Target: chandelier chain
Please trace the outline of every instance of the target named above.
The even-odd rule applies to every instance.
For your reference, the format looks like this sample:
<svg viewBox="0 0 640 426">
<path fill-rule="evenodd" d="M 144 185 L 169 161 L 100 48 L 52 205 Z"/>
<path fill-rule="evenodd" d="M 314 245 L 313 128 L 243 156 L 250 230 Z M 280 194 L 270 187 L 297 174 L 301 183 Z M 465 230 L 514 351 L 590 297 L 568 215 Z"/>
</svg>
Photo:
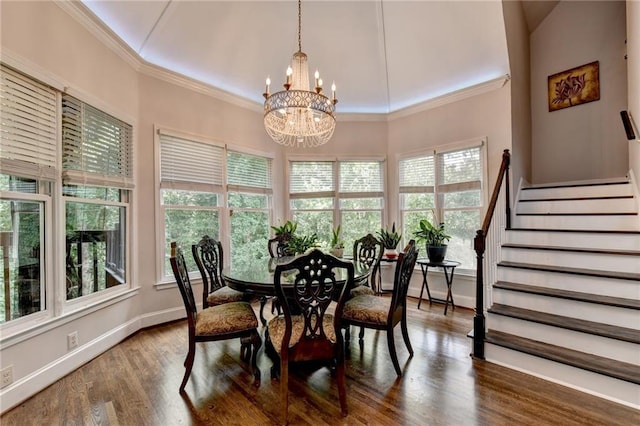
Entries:
<svg viewBox="0 0 640 426">
<path fill-rule="evenodd" d="M 299 52 L 302 52 L 301 45 L 301 0 L 298 0 L 298 42 Z"/>
</svg>

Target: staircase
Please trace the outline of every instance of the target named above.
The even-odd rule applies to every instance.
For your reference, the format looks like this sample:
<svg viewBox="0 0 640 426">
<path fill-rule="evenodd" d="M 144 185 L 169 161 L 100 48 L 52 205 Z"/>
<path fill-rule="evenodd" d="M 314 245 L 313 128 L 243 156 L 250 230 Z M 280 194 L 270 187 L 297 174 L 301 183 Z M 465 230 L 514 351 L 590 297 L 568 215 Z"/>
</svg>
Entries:
<svg viewBox="0 0 640 426">
<path fill-rule="evenodd" d="M 485 356 L 487 360 L 640 409 L 640 227 L 639 200 L 634 197 L 633 184 L 627 179 L 577 182 L 561 185 L 532 186 L 521 189 L 515 210 L 514 227 L 505 231 L 497 265 L 497 278 L 487 298 L 493 303 L 488 310 Z"/>
</svg>

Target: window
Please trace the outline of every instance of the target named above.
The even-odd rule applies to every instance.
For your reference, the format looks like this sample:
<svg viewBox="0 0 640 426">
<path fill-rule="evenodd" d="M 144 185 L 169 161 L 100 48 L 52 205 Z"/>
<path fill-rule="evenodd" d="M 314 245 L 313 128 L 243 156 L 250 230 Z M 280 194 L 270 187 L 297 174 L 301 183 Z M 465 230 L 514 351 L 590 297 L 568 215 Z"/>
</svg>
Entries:
<svg viewBox="0 0 640 426">
<path fill-rule="evenodd" d="M 269 238 L 270 224 L 270 214 L 272 187 L 272 161 L 268 158 L 228 150 L 227 157 L 228 205 L 230 220 L 230 263 L 248 264 L 258 259 L 268 257 L 267 244 Z"/>
<path fill-rule="evenodd" d="M 161 280 L 173 280 L 173 275 L 169 261 L 171 241 L 176 241 L 188 252 L 191 246 L 207 234 L 221 241 L 225 250 L 225 262 L 248 262 L 268 256 L 267 245 L 270 229 L 272 185 L 272 159 L 263 156 L 228 150 L 224 145 L 205 140 L 199 140 L 192 136 L 180 135 L 163 129 L 158 132 L 160 163 L 160 204 L 164 241 L 161 257 L 163 261 Z M 191 255 L 185 257 L 189 271 L 194 272 L 198 269 Z"/>
<path fill-rule="evenodd" d="M 355 240 L 369 233 L 373 234 L 381 228 L 383 211 L 383 186 L 384 177 L 382 169 L 383 162 L 378 160 L 334 160 L 332 161 L 291 161 L 289 171 L 289 198 L 292 220 L 298 223 L 298 232 L 302 234 L 316 233 L 320 245 L 328 248 L 334 227 L 341 225 L 346 247 L 351 247 Z"/>
<path fill-rule="evenodd" d="M 129 199 L 133 184 L 132 157 L 132 126 L 75 98 L 65 94 L 62 98 L 62 139 L 63 195 L 65 210 L 66 235 L 65 254 L 66 282 L 66 299 L 70 300 L 127 283 L 127 267 L 128 241 L 127 236 Z"/>
<path fill-rule="evenodd" d="M 205 142 L 195 141 L 163 132 L 159 133 L 160 153 L 160 210 L 162 210 L 164 242 L 162 253 L 163 263 L 162 277 L 173 277 L 169 260 L 170 256 L 170 242 L 175 241 L 188 253 L 192 245 L 205 235 L 218 239 L 220 238 L 220 215 L 223 202 L 223 169 L 224 147 Z M 192 256 L 184 256 L 189 271 L 197 271 L 196 266 Z"/>
<path fill-rule="evenodd" d="M 483 165 L 482 144 L 460 149 L 438 151 L 414 157 L 404 158 L 399 161 L 399 196 L 403 235 L 408 240 L 418 228 L 419 220 L 426 218 L 433 222 L 444 221 L 447 231 L 452 237 L 448 244 L 447 257 L 461 262 L 461 269 L 475 270 L 475 254 L 473 250 L 473 239 L 480 226 L 480 215 L 483 204 Z"/>
<path fill-rule="evenodd" d="M 58 130 L 57 118 L 58 110 L 57 94 L 55 90 L 1 64 L 0 105 L 0 170 L 0 247 L 3 263 L 0 293 L 0 325 L 47 310 L 46 302 L 47 288 L 54 282 L 45 270 L 45 242 L 51 238 L 51 222 L 47 213 L 51 205 L 51 186 L 56 177 L 57 140 Z"/>
</svg>

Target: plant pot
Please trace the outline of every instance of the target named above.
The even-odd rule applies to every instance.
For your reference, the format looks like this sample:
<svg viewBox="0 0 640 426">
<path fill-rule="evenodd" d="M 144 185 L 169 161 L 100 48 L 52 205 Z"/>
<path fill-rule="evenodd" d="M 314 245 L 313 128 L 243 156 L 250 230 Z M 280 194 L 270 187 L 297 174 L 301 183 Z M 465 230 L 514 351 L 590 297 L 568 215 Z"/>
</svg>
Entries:
<svg viewBox="0 0 640 426">
<path fill-rule="evenodd" d="M 434 246 L 428 245 L 426 247 L 427 252 L 427 256 L 431 262 L 440 262 L 444 261 L 446 254 L 447 249 L 447 245 Z"/>
<path fill-rule="evenodd" d="M 398 253 L 396 249 L 394 247 L 393 249 L 385 248 L 384 251 L 384 257 L 388 259 L 395 259 L 398 255 Z"/>
<path fill-rule="evenodd" d="M 331 250 L 331 254 L 336 257 L 338 258 L 342 258 L 344 253 L 344 248 L 332 248 Z"/>
</svg>

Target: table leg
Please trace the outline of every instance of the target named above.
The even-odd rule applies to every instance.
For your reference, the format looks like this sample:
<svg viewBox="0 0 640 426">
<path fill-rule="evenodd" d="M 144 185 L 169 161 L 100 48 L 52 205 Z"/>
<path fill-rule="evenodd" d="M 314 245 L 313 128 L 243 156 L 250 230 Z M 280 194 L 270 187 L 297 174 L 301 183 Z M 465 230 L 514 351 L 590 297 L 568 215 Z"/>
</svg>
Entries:
<svg viewBox="0 0 640 426">
<path fill-rule="evenodd" d="M 443 267 L 447 289 L 447 295 L 445 301 L 445 308 L 444 313 L 446 316 L 449 302 L 451 299 L 452 309 L 455 309 L 455 306 L 451 289 L 452 285 L 455 267 L 452 267 L 449 273 L 447 271 L 447 267 Z"/>
<path fill-rule="evenodd" d="M 420 309 L 420 307 L 423 296 L 424 289 L 426 288 L 429 301 L 430 305 L 432 304 L 432 301 L 429 288 L 427 279 L 428 267 L 427 265 L 421 265 L 422 272 L 423 276 L 423 280 L 421 288 L 420 296 L 417 308 Z"/>
</svg>

